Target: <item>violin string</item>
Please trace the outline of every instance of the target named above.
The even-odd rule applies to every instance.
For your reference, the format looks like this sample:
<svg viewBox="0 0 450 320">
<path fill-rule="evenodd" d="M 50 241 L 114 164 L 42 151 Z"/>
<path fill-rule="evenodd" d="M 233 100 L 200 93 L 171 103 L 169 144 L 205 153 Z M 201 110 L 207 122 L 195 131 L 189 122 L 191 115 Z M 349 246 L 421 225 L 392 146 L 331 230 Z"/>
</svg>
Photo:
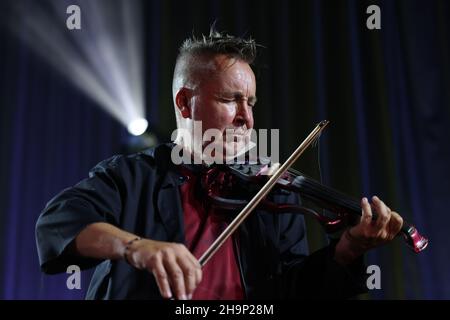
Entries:
<svg viewBox="0 0 450 320">
<path fill-rule="evenodd" d="M 319 140 L 320 136 L 319 136 L 316 143 L 317 147 L 317 158 L 319 178 L 320 183 L 323 184 L 322 170 L 321 167 L 320 146 L 320 142 Z M 325 210 L 323 209 L 321 209 L 322 216 L 325 216 Z"/>
<path fill-rule="evenodd" d="M 359 203 L 354 199 L 350 197 L 345 195 L 338 191 L 328 187 L 312 178 L 294 169 L 290 168 L 288 172 L 292 175 L 291 178 L 293 182 L 297 177 L 302 177 L 302 179 L 294 184 L 296 186 L 301 188 L 305 192 L 311 196 L 315 197 L 315 198 L 324 200 L 327 199 L 332 200 L 332 203 L 338 204 L 357 213 L 359 213 L 361 210 Z"/>
<path fill-rule="evenodd" d="M 320 143 L 319 138 L 320 140 L 320 135 L 319 135 L 314 143 L 314 147 L 317 147 L 317 160 L 318 166 L 319 180 L 322 185 L 323 185 L 323 177 L 321 165 L 321 156 Z M 342 201 L 345 206 L 357 212 L 360 211 L 360 207 L 358 203 L 352 199 L 342 199 L 340 196 L 339 198 L 343 200 Z M 326 192 L 329 196 L 333 196 L 330 192 Z"/>
<path fill-rule="evenodd" d="M 320 180 L 321 184 L 323 184 L 322 177 L 321 161 L 320 152 L 320 143 L 321 142 L 317 141 L 317 159 L 318 163 L 319 177 L 319 182 Z"/>
<path fill-rule="evenodd" d="M 343 200 L 344 204 L 351 209 L 356 212 L 360 212 L 361 210 L 361 208 L 358 202 L 353 199 L 349 198 L 348 200 L 344 199 Z M 318 164 L 319 176 L 319 180 L 322 185 L 324 185 L 323 180 L 323 176 L 321 166 L 321 155 L 320 144 L 318 140 L 317 147 L 317 154 Z M 317 138 L 320 138 L 320 134 L 319 137 Z"/>
<path fill-rule="evenodd" d="M 338 204 L 355 212 L 359 214 L 360 210 L 359 203 L 349 197 L 346 197 L 337 191 L 319 184 L 313 180 L 309 178 L 304 177 L 301 183 L 301 186 L 303 190 L 309 193 L 313 196 L 322 195 L 323 199 L 330 199 L 332 203 Z"/>
</svg>

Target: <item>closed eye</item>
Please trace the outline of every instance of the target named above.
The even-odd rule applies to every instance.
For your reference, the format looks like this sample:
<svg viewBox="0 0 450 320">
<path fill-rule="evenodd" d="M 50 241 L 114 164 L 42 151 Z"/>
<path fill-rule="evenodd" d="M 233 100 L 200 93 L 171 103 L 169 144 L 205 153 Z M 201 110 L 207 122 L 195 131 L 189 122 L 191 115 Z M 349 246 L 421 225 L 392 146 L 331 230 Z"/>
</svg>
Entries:
<svg viewBox="0 0 450 320">
<path fill-rule="evenodd" d="M 219 101 L 223 103 L 230 103 L 235 101 L 235 99 L 231 98 L 232 99 L 228 98 L 219 98 Z"/>
<path fill-rule="evenodd" d="M 237 94 L 233 97 L 229 97 L 217 96 L 218 101 L 222 102 L 223 103 L 228 103 L 235 102 L 239 100 L 240 101 L 245 99 L 241 94 Z M 257 98 L 253 96 L 250 96 L 247 100 L 248 107 L 249 106 L 253 108 L 255 105 L 257 101 Z"/>
</svg>

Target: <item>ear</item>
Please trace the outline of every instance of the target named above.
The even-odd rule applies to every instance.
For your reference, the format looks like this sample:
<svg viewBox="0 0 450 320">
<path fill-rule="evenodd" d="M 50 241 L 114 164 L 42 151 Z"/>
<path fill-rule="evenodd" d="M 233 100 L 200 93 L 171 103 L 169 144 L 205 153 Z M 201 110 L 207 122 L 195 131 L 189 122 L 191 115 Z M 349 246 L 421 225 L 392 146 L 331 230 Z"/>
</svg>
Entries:
<svg viewBox="0 0 450 320">
<path fill-rule="evenodd" d="M 191 113 L 190 100 L 192 96 L 192 89 L 186 88 L 187 87 L 183 87 L 181 88 L 180 88 L 176 95 L 175 99 L 175 103 L 183 118 L 191 118 Z"/>
</svg>

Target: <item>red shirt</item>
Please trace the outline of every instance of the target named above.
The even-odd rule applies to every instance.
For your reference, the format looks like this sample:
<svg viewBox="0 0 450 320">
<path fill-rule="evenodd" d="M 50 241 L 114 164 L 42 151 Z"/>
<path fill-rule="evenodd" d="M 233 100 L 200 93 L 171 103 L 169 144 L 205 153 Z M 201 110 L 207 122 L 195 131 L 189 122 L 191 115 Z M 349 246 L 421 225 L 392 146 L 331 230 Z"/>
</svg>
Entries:
<svg viewBox="0 0 450 320">
<path fill-rule="evenodd" d="M 185 237 L 187 247 L 198 260 L 228 225 L 227 220 L 225 215 L 212 208 L 208 208 L 204 201 L 202 201 L 201 191 L 197 185 L 198 177 L 186 168 L 182 168 L 182 173 L 187 177 L 187 181 L 180 187 L 182 204 L 184 215 Z M 244 299 L 244 293 L 232 237 L 230 237 L 224 244 L 211 258 L 203 268 L 203 274 L 202 281 L 196 289 L 193 295 L 193 300 L 220 299 L 235 300 Z"/>
</svg>

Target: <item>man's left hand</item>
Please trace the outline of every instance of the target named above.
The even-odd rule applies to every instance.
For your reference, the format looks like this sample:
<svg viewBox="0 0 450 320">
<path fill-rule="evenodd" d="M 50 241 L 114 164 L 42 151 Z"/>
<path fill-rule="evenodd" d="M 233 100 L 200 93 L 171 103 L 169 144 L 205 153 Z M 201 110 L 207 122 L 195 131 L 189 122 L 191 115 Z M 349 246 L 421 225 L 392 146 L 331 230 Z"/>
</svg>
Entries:
<svg viewBox="0 0 450 320">
<path fill-rule="evenodd" d="M 372 208 L 366 197 L 361 200 L 362 216 L 360 222 L 355 226 L 346 230 L 341 237 L 336 247 L 335 256 L 335 260 L 339 263 L 345 265 L 350 263 L 356 258 L 371 249 L 385 244 L 394 239 L 399 232 L 403 224 L 403 220 L 399 214 L 393 211 L 381 201 L 377 196 L 372 197 Z M 376 212 L 377 218 L 373 220 L 373 211 Z"/>
</svg>

